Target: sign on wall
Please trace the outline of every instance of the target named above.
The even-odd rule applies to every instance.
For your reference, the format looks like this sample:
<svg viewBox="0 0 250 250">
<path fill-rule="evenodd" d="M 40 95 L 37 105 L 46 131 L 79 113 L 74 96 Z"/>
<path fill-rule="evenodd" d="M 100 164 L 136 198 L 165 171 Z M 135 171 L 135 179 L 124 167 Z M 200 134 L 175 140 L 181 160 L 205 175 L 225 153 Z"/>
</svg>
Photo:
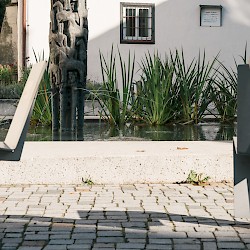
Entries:
<svg viewBox="0 0 250 250">
<path fill-rule="evenodd" d="M 222 26 L 222 6 L 218 5 L 200 5 L 200 26 L 211 27 L 218 27 Z"/>
</svg>

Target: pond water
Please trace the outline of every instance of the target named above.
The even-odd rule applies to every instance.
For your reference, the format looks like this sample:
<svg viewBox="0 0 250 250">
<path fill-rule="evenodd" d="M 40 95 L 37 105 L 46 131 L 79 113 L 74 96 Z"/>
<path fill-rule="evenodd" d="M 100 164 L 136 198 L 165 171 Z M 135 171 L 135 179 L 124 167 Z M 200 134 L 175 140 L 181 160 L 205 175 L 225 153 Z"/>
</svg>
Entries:
<svg viewBox="0 0 250 250">
<path fill-rule="evenodd" d="M 103 122 L 88 122 L 90 121 L 84 123 L 84 132 L 80 139 L 86 141 L 109 140 L 142 140 L 165 141 L 209 141 L 232 140 L 234 135 L 236 137 L 236 124 L 224 125 L 224 124 L 208 122 L 196 125 L 170 125 L 153 127 L 143 124 L 126 126 L 123 130 L 119 130 L 112 128 L 107 124 Z M 57 134 L 52 135 L 52 131 L 50 127 L 36 126 L 29 129 L 26 141 L 41 141 L 64 140 L 66 141 L 77 140 L 76 136 L 69 134 L 64 136 L 63 139 Z M 3 141 L 8 130 L 8 125 L 0 126 L 0 140 Z"/>
</svg>

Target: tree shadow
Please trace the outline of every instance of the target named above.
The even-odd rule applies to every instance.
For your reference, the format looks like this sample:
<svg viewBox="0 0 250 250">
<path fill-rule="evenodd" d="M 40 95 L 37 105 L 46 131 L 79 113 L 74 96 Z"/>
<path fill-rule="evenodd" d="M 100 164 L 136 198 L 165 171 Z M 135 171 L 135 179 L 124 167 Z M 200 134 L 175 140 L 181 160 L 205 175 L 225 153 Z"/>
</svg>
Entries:
<svg viewBox="0 0 250 250">
<path fill-rule="evenodd" d="M 8 214 L 0 216 L 0 249 L 25 249 L 31 247 L 34 249 L 92 249 L 96 247 L 103 249 L 110 247 L 114 249 L 171 249 L 177 244 L 186 244 L 190 247 L 200 246 L 201 247 L 208 242 L 215 242 L 215 237 L 216 231 L 225 229 L 229 232 L 229 227 L 234 230 L 250 229 L 249 223 L 245 220 L 238 219 L 232 220 L 226 220 L 218 218 L 207 217 L 149 211 L 122 211 L 102 210 L 98 211 L 80 210 L 69 218 L 46 217 L 27 215 L 14 215 Z M 231 241 L 230 232 L 228 237 L 224 234 L 225 241 Z"/>
</svg>

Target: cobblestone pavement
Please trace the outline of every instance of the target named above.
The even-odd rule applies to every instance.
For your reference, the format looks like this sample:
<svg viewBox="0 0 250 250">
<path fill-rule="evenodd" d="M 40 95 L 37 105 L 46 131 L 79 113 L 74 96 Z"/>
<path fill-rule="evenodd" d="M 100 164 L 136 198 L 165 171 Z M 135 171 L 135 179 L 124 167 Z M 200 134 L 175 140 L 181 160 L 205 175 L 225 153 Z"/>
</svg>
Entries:
<svg viewBox="0 0 250 250">
<path fill-rule="evenodd" d="M 24 185 L 0 186 L 0 249 L 38 250 L 77 249 L 107 250 L 114 249 L 124 250 L 153 249 L 157 250 L 178 249 L 191 250 L 202 249 L 250 249 L 250 230 L 249 219 L 234 219 L 233 214 L 233 189 L 232 184 L 213 184 L 203 187 L 184 184 L 136 184 L 134 185 L 95 185 L 91 186 L 83 185 L 76 186 L 70 185 Z"/>
</svg>

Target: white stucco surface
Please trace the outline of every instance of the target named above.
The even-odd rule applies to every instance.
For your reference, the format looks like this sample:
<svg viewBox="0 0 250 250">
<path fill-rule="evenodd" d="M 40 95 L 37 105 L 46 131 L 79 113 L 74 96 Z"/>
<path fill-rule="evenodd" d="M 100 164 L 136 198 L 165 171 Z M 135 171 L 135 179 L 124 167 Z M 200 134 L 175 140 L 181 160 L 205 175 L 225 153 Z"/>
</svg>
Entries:
<svg viewBox="0 0 250 250">
<path fill-rule="evenodd" d="M 26 30 L 27 34 L 26 53 L 27 61 L 30 63 L 34 63 L 36 62 L 35 58 L 34 53 L 40 58 L 44 52 L 45 58 L 46 60 L 49 56 L 49 34 L 50 12 L 50 0 L 27 0 L 27 26 Z"/>
<path fill-rule="evenodd" d="M 224 180 L 233 181 L 233 151 L 231 142 L 220 142 L 170 141 L 161 142 L 151 141 L 111 141 L 95 141 L 91 142 L 26 142 L 20 162 L 11 162 L 1 161 L 0 168 L 1 175 L 0 184 L 81 184 L 82 180 L 91 179 L 94 183 L 99 184 L 107 183 L 112 184 L 147 183 L 152 183 L 185 181 L 188 175 L 191 170 L 210 176 L 212 181 L 220 182 Z"/>
<path fill-rule="evenodd" d="M 136 53 L 136 60 L 138 63 L 147 51 L 157 51 L 163 56 L 170 50 L 183 48 L 187 59 L 190 60 L 198 55 L 199 51 L 206 50 L 206 54 L 209 59 L 214 58 L 220 51 L 220 60 L 230 66 L 234 66 L 234 56 L 240 63 L 239 55 L 243 55 L 246 42 L 250 43 L 250 0 L 210 0 L 209 2 L 205 0 L 157 0 L 153 1 L 147 0 L 125 0 L 121 1 L 113 0 L 88 0 L 89 26 L 88 69 L 88 78 L 94 81 L 101 82 L 101 73 L 99 59 L 99 50 L 106 55 L 111 49 L 112 44 L 119 47 L 125 61 L 129 50 Z M 120 2 L 152 3 L 156 4 L 155 14 L 156 34 L 154 45 L 130 44 L 120 44 Z M 48 45 L 50 0 L 28 0 L 28 40 L 28 55 L 30 58 L 30 62 L 34 62 L 32 47 L 38 54 L 44 49 L 47 58 L 49 52 Z M 199 5 L 222 5 L 222 27 L 200 27 L 200 9 Z"/>
</svg>

